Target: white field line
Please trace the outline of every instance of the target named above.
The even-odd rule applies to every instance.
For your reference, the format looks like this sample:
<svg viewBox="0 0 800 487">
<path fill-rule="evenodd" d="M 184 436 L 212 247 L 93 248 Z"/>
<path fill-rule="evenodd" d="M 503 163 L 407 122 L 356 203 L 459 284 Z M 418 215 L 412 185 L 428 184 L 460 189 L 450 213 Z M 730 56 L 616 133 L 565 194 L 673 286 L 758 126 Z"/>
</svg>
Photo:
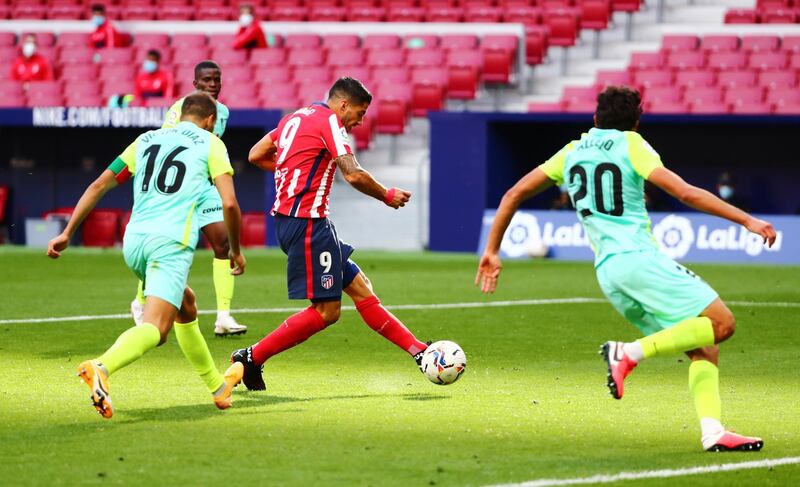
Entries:
<svg viewBox="0 0 800 487">
<path fill-rule="evenodd" d="M 783 465 L 800 464 L 800 457 L 783 457 L 781 458 L 733 463 L 727 463 L 678 469 L 668 469 L 634 472 L 622 472 L 615 474 L 603 474 L 585 477 L 566 479 L 540 479 L 510 484 L 499 484 L 490 487 L 549 487 L 596 484 L 603 484 L 628 480 L 681 477 L 685 476 L 734 471 L 739 470 L 767 468 Z"/>
<path fill-rule="evenodd" d="M 387 308 L 395 310 L 433 310 L 483 308 L 519 306 L 530 306 L 564 304 L 599 304 L 606 303 L 606 299 L 596 298 L 576 297 L 574 298 L 563 298 L 473 302 L 425 304 L 411 304 L 387 306 Z M 130 317 L 129 313 L 122 314 L 88 315 L 57 317 L 8 319 L 0 320 L 0 325 L 13 324 L 24 324 L 104 320 L 113 319 L 121 319 Z M 725 303 L 734 306 L 780 308 L 800 308 L 800 302 L 766 302 L 744 301 L 728 301 Z M 269 313 L 284 313 L 297 312 L 303 308 L 297 307 L 280 307 L 276 308 L 244 308 L 231 310 L 231 313 L 242 314 Z M 216 310 L 200 310 L 199 314 L 204 315 L 215 314 Z M 355 306 L 342 306 L 342 310 L 355 310 Z"/>
</svg>

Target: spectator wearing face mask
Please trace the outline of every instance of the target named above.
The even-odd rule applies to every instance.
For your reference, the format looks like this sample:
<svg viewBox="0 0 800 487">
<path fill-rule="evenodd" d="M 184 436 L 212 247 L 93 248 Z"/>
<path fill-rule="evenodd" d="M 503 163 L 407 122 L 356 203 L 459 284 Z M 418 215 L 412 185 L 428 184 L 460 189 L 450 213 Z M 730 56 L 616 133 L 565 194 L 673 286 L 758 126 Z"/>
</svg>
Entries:
<svg viewBox="0 0 800 487">
<path fill-rule="evenodd" d="M 750 211 L 750 205 L 737 193 L 734 179 L 730 172 L 725 171 L 719 176 L 716 188 L 718 194 L 721 199 L 728 203 L 746 211 Z"/>
<path fill-rule="evenodd" d="M 96 4 L 91 7 L 91 16 L 90 20 L 96 29 L 90 36 L 89 42 L 90 47 L 99 48 L 104 48 L 125 47 L 129 44 L 130 36 L 120 32 L 116 29 L 111 21 L 107 18 L 105 6 L 101 4 Z"/>
<path fill-rule="evenodd" d="M 49 61 L 43 56 L 37 53 L 37 43 L 35 35 L 29 34 L 24 36 L 22 44 L 20 49 L 20 53 L 12 64 L 11 73 L 11 80 L 26 82 L 35 81 L 47 81 L 53 79 L 52 69 Z"/>
<path fill-rule="evenodd" d="M 172 74 L 161 68 L 160 63 L 161 59 L 161 55 L 159 51 L 153 49 L 147 52 L 146 57 L 136 78 L 134 95 L 137 100 L 153 97 L 163 97 L 172 98 L 174 95 L 174 80 Z"/>
<path fill-rule="evenodd" d="M 267 41 L 264 33 L 254 15 L 254 8 L 250 5 L 242 5 L 240 8 L 240 15 L 239 19 L 240 27 L 233 44 L 234 49 L 240 49 L 263 48 L 268 47 Z"/>
</svg>

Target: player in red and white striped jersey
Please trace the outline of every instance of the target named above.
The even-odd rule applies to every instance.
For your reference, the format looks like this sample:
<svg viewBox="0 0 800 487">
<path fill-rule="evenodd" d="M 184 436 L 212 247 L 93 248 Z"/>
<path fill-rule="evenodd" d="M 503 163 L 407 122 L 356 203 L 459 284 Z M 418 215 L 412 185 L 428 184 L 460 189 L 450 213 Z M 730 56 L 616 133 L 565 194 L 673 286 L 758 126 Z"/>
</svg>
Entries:
<svg viewBox="0 0 800 487">
<path fill-rule="evenodd" d="M 235 351 L 231 357 L 231 362 L 241 362 L 245 369 L 243 381 L 249 390 L 266 389 L 260 370 L 267 359 L 302 342 L 339 320 L 342 290 L 349 295 L 367 325 L 414 357 L 418 364 L 427 345 L 419 340 L 395 317 L 385 309 L 373 291 L 371 283 L 350 257 L 354 250 L 352 246 L 339 240 L 335 227 L 329 219 L 329 196 L 336 169 L 340 169 L 346 181 L 355 188 L 395 209 L 402 207 L 409 201 L 411 194 L 399 188 L 385 188 L 357 163 L 349 144 L 347 133 L 361 123 L 372 99 L 371 95 L 359 81 L 351 78 L 339 78 L 332 87 L 326 103 L 315 103 L 285 116 L 276 128 L 268 133 L 250 151 L 250 161 L 262 169 L 275 171 L 276 199 L 271 211 L 275 218 L 276 232 L 281 249 L 288 255 L 287 276 L 290 299 L 310 299 L 311 306 L 285 320 L 278 328 L 252 347 Z"/>
</svg>

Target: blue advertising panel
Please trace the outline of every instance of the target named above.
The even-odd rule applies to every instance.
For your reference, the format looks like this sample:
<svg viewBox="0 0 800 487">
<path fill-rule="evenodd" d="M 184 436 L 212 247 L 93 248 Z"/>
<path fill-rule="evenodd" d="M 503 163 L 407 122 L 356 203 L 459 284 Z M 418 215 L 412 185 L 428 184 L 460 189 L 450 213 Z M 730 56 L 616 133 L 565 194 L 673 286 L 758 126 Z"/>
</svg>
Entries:
<svg viewBox="0 0 800 487">
<path fill-rule="evenodd" d="M 781 215 L 758 215 L 774 225 L 777 232 L 777 239 L 772 248 L 767 248 L 758 235 L 752 234 L 743 227 L 709 215 L 693 213 L 651 213 L 652 232 L 662 251 L 670 257 L 683 262 L 726 263 L 800 264 L 800 217 Z M 522 258 L 545 255 L 554 259 L 571 260 L 593 260 L 593 254 L 587 236 L 573 211 L 549 211 L 523 210 L 516 213 L 503 239 L 501 246 L 501 256 L 508 258 Z M 478 251 L 482 253 L 496 210 L 485 210 Z"/>
</svg>

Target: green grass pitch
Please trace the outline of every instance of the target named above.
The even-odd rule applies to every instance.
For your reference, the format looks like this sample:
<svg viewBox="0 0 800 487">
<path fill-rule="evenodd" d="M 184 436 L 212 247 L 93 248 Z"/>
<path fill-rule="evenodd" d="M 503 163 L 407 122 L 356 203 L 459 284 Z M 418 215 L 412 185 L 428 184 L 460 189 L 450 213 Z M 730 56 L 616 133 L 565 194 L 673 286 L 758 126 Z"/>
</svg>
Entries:
<svg viewBox="0 0 800 487">
<path fill-rule="evenodd" d="M 653 360 L 640 366 L 627 382 L 624 401 L 611 400 L 604 385 L 605 367 L 596 350 L 605 339 L 635 339 L 638 333 L 605 303 L 426 310 L 400 309 L 394 312 L 422 339 L 451 339 L 462 345 L 468 356 L 467 371 L 458 383 L 445 387 L 428 383 L 410 358 L 365 326 L 354 311 L 344 311 L 340 322 L 300 346 L 271 359 L 265 366 L 266 392 L 235 391 L 233 409 L 219 412 L 172 340 L 110 378 L 115 417 L 104 421 L 90 405 L 87 389 L 74 374 L 78 362 L 102 353 L 131 322 L 128 318 L 48 323 L 0 324 L 0 485 L 268 485 L 476 486 L 549 478 L 571 478 L 631 471 L 678 468 L 796 456 L 800 453 L 800 308 L 734 305 L 739 331 L 721 350 L 722 420 L 742 433 L 763 436 L 766 448 L 760 453 L 709 454 L 701 451 L 698 427 L 687 386 L 687 361 L 680 357 Z M 386 305 L 601 296 L 590 263 L 507 262 L 498 293 L 485 298 L 472 286 L 477 258 L 471 255 L 396 254 L 359 252 L 355 256 Z M 0 320 L 126 313 L 136 283 L 118 252 L 69 249 L 59 262 L 46 259 L 41 251 L 0 248 Z M 727 301 L 800 303 L 800 269 L 796 267 L 718 266 L 693 266 Z M 284 256 L 274 251 L 251 251 L 246 275 L 238 278 L 234 308 L 300 307 L 305 304 L 286 300 Z M 618 485 L 800 485 L 800 464 L 658 480 L 622 482 Z M 201 315 L 201 326 L 221 371 L 233 349 L 249 345 L 279 325 L 287 313 L 236 313 L 251 328 L 245 337 L 218 339 L 212 335 L 213 316 Z M 214 309 L 210 254 L 201 250 L 196 257 L 190 281 L 204 310 Z"/>
</svg>

